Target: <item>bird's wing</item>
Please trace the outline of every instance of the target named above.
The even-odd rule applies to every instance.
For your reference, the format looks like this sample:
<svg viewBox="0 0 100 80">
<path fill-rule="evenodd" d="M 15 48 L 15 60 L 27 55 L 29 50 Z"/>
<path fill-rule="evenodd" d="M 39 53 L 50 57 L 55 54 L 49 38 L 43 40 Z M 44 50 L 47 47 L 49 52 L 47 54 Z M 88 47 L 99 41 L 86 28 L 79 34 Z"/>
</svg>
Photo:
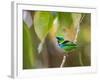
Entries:
<svg viewBox="0 0 100 80">
<path fill-rule="evenodd" d="M 65 46 L 78 46 L 76 44 L 67 40 L 63 42 L 62 45 Z"/>
<path fill-rule="evenodd" d="M 69 42 L 71 42 L 67 40 L 65 41 L 61 44 L 65 44 Z"/>
</svg>

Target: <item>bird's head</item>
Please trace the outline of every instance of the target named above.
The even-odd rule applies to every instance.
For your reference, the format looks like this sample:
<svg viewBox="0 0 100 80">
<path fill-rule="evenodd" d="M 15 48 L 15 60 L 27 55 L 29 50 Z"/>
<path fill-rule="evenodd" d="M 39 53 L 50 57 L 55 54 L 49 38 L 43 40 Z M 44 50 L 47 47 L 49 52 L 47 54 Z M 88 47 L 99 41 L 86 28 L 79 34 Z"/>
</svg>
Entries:
<svg viewBox="0 0 100 80">
<path fill-rule="evenodd" d="M 60 43 L 64 42 L 64 38 L 61 36 L 57 36 L 56 38 L 58 43 Z"/>
</svg>

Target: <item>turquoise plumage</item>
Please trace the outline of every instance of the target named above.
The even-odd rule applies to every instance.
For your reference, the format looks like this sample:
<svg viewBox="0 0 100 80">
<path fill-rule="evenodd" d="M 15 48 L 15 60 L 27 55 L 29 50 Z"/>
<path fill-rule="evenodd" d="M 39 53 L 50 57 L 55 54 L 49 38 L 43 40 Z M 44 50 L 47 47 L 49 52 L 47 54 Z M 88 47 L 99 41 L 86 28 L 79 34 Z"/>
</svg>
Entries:
<svg viewBox="0 0 100 80">
<path fill-rule="evenodd" d="M 57 37 L 59 36 L 55 37 L 57 38 L 58 46 L 64 50 L 66 53 L 66 51 L 70 51 L 78 47 L 77 46 L 75 43 L 74 43 L 70 41 L 66 40 L 63 40 L 65 39 L 61 36 Z"/>
</svg>

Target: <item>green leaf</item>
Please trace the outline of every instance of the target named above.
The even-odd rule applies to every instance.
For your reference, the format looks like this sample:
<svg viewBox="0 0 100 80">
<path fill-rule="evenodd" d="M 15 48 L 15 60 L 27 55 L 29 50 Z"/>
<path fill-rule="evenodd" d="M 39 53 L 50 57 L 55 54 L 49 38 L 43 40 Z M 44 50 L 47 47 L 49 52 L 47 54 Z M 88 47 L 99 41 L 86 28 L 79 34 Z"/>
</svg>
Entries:
<svg viewBox="0 0 100 80">
<path fill-rule="evenodd" d="M 71 26 L 72 24 L 73 26 L 73 21 L 71 13 L 67 12 L 58 12 L 58 16 L 57 14 L 58 18 L 58 26 L 59 24 L 58 28 L 56 36 L 57 35 L 58 36 L 63 34 L 67 32 L 65 32 L 66 30 L 66 28 L 70 28 Z"/>
<path fill-rule="evenodd" d="M 30 31 L 26 23 L 24 21 L 23 23 L 23 69 L 29 69 L 33 68 L 34 62 L 34 57 L 32 47 L 32 43 L 30 33 Z"/>
<path fill-rule="evenodd" d="M 59 26 L 62 27 L 70 27 L 70 26 L 73 22 L 72 16 L 71 13 L 67 12 L 59 12 L 58 15 Z"/>
<path fill-rule="evenodd" d="M 82 15 L 81 13 L 72 13 L 72 16 L 74 27 L 78 28 L 77 27 L 77 25 L 80 24 L 80 20 Z"/>
<path fill-rule="evenodd" d="M 35 31 L 39 39 L 42 41 L 44 40 L 51 28 L 53 24 L 53 21 L 54 17 L 51 12 L 45 11 L 37 11 L 36 13 L 35 11 L 34 20 L 34 25 Z"/>
</svg>

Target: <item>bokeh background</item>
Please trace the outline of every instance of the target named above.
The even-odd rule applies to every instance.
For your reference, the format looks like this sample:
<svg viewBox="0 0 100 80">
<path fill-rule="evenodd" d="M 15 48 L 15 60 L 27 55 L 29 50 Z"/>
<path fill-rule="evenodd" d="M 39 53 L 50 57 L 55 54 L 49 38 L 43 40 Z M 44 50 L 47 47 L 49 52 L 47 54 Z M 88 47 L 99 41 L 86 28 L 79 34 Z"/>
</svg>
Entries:
<svg viewBox="0 0 100 80">
<path fill-rule="evenodd" d="M 78 46 L 78 48 L 73 51 L 67 53 L 68 55 L 68 56 L 64 65 L 64 67 L 72 67 L 91 66 L 91 29 L 91 14 L 89 13 L 82 13 L 64 12 L 46 11 L 34 11 L 24 10 L 23 13 L 23 69 L 28 69 L 45 68 L 53 68 L 60 67 L 60 65 L 62 61 L 64 54 L 63 50 L 62 50 L 57 47 L 57 43 L 56 36 L 63 36 L 65 40 L 74 41 L 76 34 L 78 28 L 79 30 L 77 37 L 77 41 L 76 42 Z"/>
</svg>

